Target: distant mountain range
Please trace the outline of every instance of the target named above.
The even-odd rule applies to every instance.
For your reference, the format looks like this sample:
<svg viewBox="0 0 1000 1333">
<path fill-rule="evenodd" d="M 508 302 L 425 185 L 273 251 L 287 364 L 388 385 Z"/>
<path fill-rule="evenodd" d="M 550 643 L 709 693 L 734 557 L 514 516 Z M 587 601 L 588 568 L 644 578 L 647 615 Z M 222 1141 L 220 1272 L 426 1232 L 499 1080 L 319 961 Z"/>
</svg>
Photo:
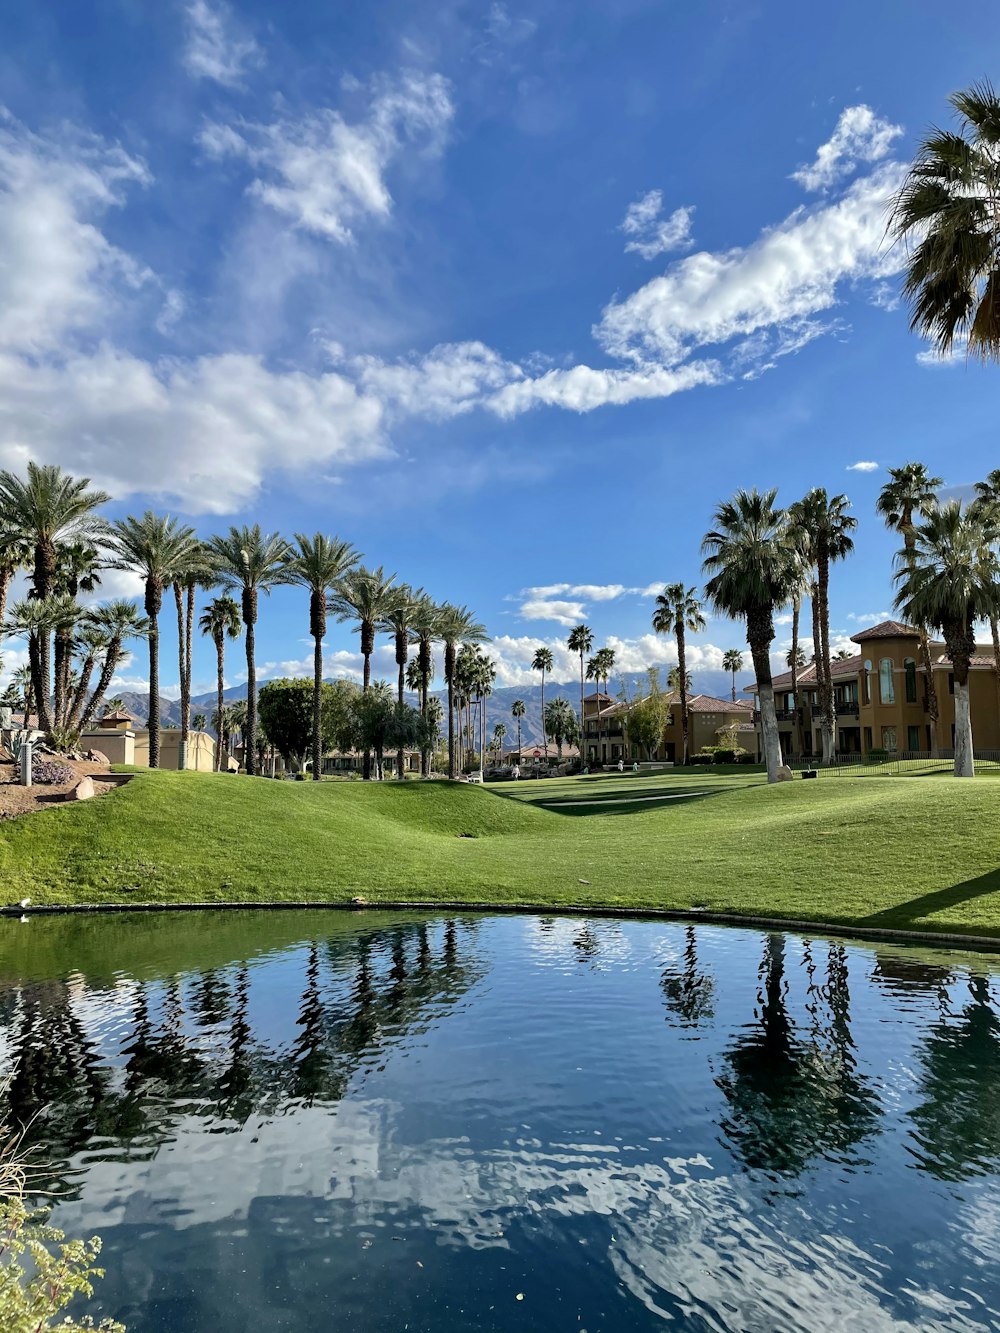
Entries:
<svg viewBox="0 0 1000 1333">
<path fill-rule="evenodd" d="M 486 726 L 490 735 L 496 722 L 504 722 L 509 740 L 516 739 L 516 723 L 511 714 L 511 706 L 519 698 L 525 703 L 526 712 L 521 721 L 522 748 L 542 744 L 541 705 L 541 686 L 535 685 L 498 687 L 487 701 Z M 722 671 L 700 670 L 693 674 L 692 691 L 729 699 L 731 695 L 730 676 Z M 138 725 L 145 726 L 149 713 L 149 694 L 111 690 L 109 694 L 121 700 Z M 562 695 L 577 709 L 579 705 L 579 680 L 566 682 L 545 681 L 545 698 L 551 700 Z M 646 686 L 646 673 L 629 673 L 612 679 L 608 691 L 614 696 L 623 682 L 631 697 L 639 685 Z M 164 726 L 180 727 L 180 702 L 160 697 L 160 721 Z M 209 719 L 216 708 L 216 693 L 212 692 L 192 697 L 192 715 L 203 712 Z M 225 701 L 230 702 L 246 698 L 247 690 L 245 684 L 228 688 L 224 693 Z M 446 690 L 433 691 L 443 702 L 446 698 Z M 587 682 L 587 694 L 594 690 L 593 682 Z M 409 702 L 416 703 L 414 696 L 408 696 Z"/>
</svg>

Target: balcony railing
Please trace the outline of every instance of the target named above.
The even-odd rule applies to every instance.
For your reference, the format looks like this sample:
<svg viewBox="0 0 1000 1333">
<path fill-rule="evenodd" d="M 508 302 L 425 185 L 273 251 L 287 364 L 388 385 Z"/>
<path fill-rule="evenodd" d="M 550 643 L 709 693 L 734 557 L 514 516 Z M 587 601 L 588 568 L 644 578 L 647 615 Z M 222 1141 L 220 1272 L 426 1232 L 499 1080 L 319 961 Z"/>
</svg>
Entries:
<svg viewBox="0 0 1000 1333">
<path fill-rule="evenodd" d="M 779 723 L 784 722 L 794 722 L 796 717 L 795 710 L 791 709 L 776 709 L 775 712 L 776 719 Z M 753 715 L 753 722 L 759 725 L 761 718 L 760 709 L 755 709 Z"/>
<path fill-rule="evenodd" d="M 854 700 L 836 701 L 835 707 L 837 716 L 859 717 L 859 706 L 858 701 Z"/>
</svg>

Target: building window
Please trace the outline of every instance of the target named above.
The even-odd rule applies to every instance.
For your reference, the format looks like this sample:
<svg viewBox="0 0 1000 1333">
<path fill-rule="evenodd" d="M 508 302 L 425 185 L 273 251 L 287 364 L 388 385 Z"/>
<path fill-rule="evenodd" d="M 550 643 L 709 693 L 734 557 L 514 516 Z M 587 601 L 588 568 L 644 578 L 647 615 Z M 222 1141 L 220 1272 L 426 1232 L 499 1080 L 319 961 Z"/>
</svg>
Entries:
<svg viewBox="0 0 1000 1333">
<path fill-rule="evenodd" d="M 866 660 L 864 664 L 863 685 L 863 704 L 870 705 L 872 699 L 871 682 L 872 664 L 871 660 Z"/>
<path fill-rule="evenodd" d="M 891 704 L 895 702 L 894 690 L 893 663 L 891 659 L 881 659 L 879 667 L 879 675 L 880 697 L 882 704 Z"/>
<path fill-rule="evenodd" d="M 917 703 L 917 690 L 916 663 L 911 659 L 906 659 L 904 663 L 905 679 L 905 697 L 907 703 Z"/>
<path fill-rule="evenodd" d="M 907 727 L 907 747 L 908 751 L 913 752 L 919 751 L 920 745 L 920 730 L 919 726 L 911 725 Z"/>
<path fill-rule="evenodd" d="M 873 748 L 873 735 L 871 727 L 864 727 L 864 747 L 866 753 Z"/>
<path fill-rule="evenodd" d="M 881 731 L 882 743 L 882 748 L 887 752 L 892 753 L 897 751 L 897 731 L 895 727 L 883 727 Z"/>
</svg>

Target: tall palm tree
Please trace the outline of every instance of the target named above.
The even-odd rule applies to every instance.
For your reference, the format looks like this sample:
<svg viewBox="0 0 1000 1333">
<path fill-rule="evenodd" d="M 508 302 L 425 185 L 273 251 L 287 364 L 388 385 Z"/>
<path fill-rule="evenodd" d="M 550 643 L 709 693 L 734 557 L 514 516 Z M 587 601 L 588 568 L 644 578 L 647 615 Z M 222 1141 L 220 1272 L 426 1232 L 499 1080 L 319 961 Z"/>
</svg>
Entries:
<svg viewBox="0 0 1000 1333">
<path fill-rule="evenodd" d="M 492 693 L 496 679 L 496 664 L 477 648 L 475 668 L 473 675 L 473 685 L 479 708 L 479 764 L 481 778 L 484 771 L 484 754 L 486 746 L 486 700 Z"/>
<path fill-rule="evenodd" d="M 845 495 L 829 497 L 824 487 L 816 487 L 788 511 L 793 533 L 791 541 L 794 554 L 816 569 L 816 594 L 814 600 L 814 649 L 819 700 L 824 763 L 832 763 L 835 749 L 836 719 L 830 652 L 829 580 L 831 563 L 845 558 L 853 549 L 852 533 L 857 526 L 857 520 L 847 513 L 851 504 Z"/>
<path fill-rule="evenodd" d="M 567 645 L 570 651 L 578 654 L 580 663 L 580 703 L 579 726 L 581 738 L 583 734 L 584 726 L 585 665 L 585 655 L 592 651 L 594 639 L 591 629 L 585 624 L 580 624 L 573 629 L 568 638 Z"/>
<path fill-rule="evenodd" d="M 903 537 L 905 558 L 911 565 L 915 554 L 914 519 L 927 517 L 937 504 L 937 491 L 943 484 L 943 478 L 929 475 L 926 466 L 921 463 L 911 462 L 889 470 L 890 479 L 882 488 L 876 502 L 876 511 L 884 520 L 886 527 Z M 930 734 L 930 750 L 932 757 L 937 757 L 939 742 L 939 707 L 931 660 L 929 635 L 926 625 L 917 622 L 921 665 L 924 672 Z"/>
<path fill-rule="evenodd" d="M 896 607 L 908 617 L 940 629 L 952 664 L 955 693 L 954 774 L 958 777 L 974 777 L 973 738 L 968 686 L 971 657 L 975 650 L 974 622 L 1000 613 L 1000 559 L 995 551 L 1000 529 L 986 511 L 963 512 L 960 502 L 953 501 L 934 510 L 915 529 L 912 557 L 903 549 L 898 555 Z"/>
<path fill-rule="evenodd" d="M 426 595 L 415 607 L 411 615 L 411 633 L 417 648 L 416 664 L 419 677 L 419 695 L 420 709 L 426 728 L 429 711 L 429 686 L 434 674 L 433 644 L 438 636 L 439 607 Z M 421 776 L 429 776 L 431 755 L 429 749 L 425 744 L 421 754 Z"/>
<path fill-rule="evenodd" d="M 674 633 L 677 648 L 683 755 L 682 762 L 686 767 L 689 761 L 689 723 L 687 693 L 686 649 L 685 631 L 698 632 L 706 629 L 706 621 L 694 587 L 686 587 L 682 582 L 665 585 L 664 591 L 656 597 L 652 621 L 652 627 L 656 633 Z"/>
<path fill-rule="evenodd" d="M 187 749 L 191 723 L 191 691 L 196 591 L 200 588 L 206 589 L 214 586 L 215 578 L 211 556 L 206 547 L 200 543 L 186 569 L 178 571 L 172 583 L 176 611 L 180 696 L 180 732 L 178 756 L 178 769 L 186 768 Z"/>
<path fill-rule="evenodd" d="M 78 622 L 71 644 L 71 651 L 79 660 L 80 668 L 75 688 L 66 690 L 62 717 L 59 724 L 67 738 L 79 733 L 78 721 L 98 660 L 105 658 L 111 643 L 110 634 L 101 626 L 86 616 Z"/>
<path fill-rule="evenodd" d="M 519 766 L 521 761 L 521 720 L 525 716 L 526 708 L 523 700 L 518 699 L 513 702 L 511 709 L 511 713 L 516 722 L 517 732 L 517 761 Z"/>
<path fill-rule="evenodd" d="M 911 308 L 911 328 L 929 339 L 943 356 L 965 341 L 970 352 L 985 360 L 1000 360 L 1000 212 L 997 207 L 1000 140 L 1000 98 L 987 80 L 948 98 L 960 121 L 957 131 L 934 129 L 921 142 L 915 159 L 895 199 L 890 220 L 890 231 L 906 245 L 912 242 L 903 289 Z"/>
<path fill-rule="evenodd" d="M 506 734 L 506 726 L 501 722 L 497 722 L 494 727 L 493 732 L 493 744 L 497 754 L 497 760 L 498 764 L 502 763 L 503 751 L 503 744 Z"/>
<path fill-rule="evenodd" d="M 199 628 L 202 633 L 211 637 L 216 650 L 217 664 L 217 685 L 216 726 L 217 738 L 215 760 L 216 771 L 222 772 L 225 749 L 224 722 L 225 718 L 224 677 L 225 639 L 237 640 L 242 632 L 242 622 L 239 605 L 232 596 L 225 594 L 211 599 L 199 620 Z"/>
<path fill-rule="evenodd" d="M 595 654 L 587 660 L 586 669 L 586 679 L 595 681 L 595 714 L 597 726 L 596 735 L 596 747 L 595 754 L 599 756 L 602 736 L 601 701 L 600 685 L 602 664 L 599 654 Z"/>
<path fill-rule="evenodd" d="M 100 556 L 96 547 L 81 541 L 57 544 L 57 561 L 54 590 L 58 594 L 65 594 L 75 601 L 80 592 L 92 593 L 100 586 Z M 53 679 L 54 692 L 53 715 L 56 727 L 64 730 L 66 726 L 69 696 L 69 678 L 72 660 L 72 629 L 66 623 L 56 631 L 54 644 Z"/>
<path fill-rule="evenodd" d="M 600 691 L 600 683 L 603 679 L 605 696 L 608 696 L 610 674 L 614 669 L 616 661 L 616 655 L 613 649 L 607 646 L 598 650 L 593 659 L 597 671 L 598 691 Z M 598 737 L 600 742 L 602 731 L 600 717 L 600 700 L 598 700 Z"/>
<path fill-rule="evenodd" d="M 32 549 L 32 596 L 37 599 L 46 599 L 56 591 L 57 543 L 96 542 L 107 529 L 95 511 L 111 498 L 105 492 L 90 488 L 90 478 L 74 478 L 57 466 L 28 462 L 24 479 L 9 471 L 0 471 L 0 529 L 24 540 Z M 45 633 L 37 644 L 33 681 L 40 728 L 48 733 L 52 728 L 50 640 Z"/>
<path fill-rule="evenodd" d="M 144 608 L 148 624 L 147 636 L 149 652 L 149 767 L 156 769 L 159 765 L 160 717 L 159 675 L 159 617 L 164 590 L 180 572 L 188 568 L 200 544 L 193 530 L 174 519 L 147 511 L 140 520 L 131 516 L 112 525 L 109 547 L 112 554 L 111 567 L 138 573 L 144 580 Z"/>
<path fill-rule="evenodd" d="M 546 672 L 552 673 L 554 663 L 553 654 L 549 649 L 543 647 L 536 650 L 531 664 L 533 669 L 541 672 L 541 712 L 543 720 L 543 749 L 546 760 L 548 753 L 548 739 L 544 725 L 545 701 L 545 678 Z"/>
<path fill-rule="evenodd" d="M 51 705 L 51 680 L 49 665 L 42 660 L 42 645 L 50 643 L 53 633 L 71 633 L 83 610 L 69 594 L 53 594 L 45 598 L 27 598 L 14 603 L 9 609 L 3 628 L 3 633 L 26 638 L 28 643 L 29 666 L 32 679 L 32 693 L 38 713 L 39 729 L 62 745 L 65 737 L 53 737 L 54 728 L 60 724 L 54 716 Z"/>
<path fill-rule="evenodd" d="M 328 602 L 328 610 L 341 622 L 355 619 L 360 636 L 363 659 L 363 692 L 367 693 L 371 685 L 371 658 L 375 645 L 376 633 L 392 604 L 396 593 L 395 574 L 386 574 L 382 565 L 373 570 L 362 565 L 349 570 L 336 581 Z M 363 780 L 372 780 L 371 751 L 366 747 L 363 768 Z"/>
<path fill-rule="evenodd" d="M 310 632 L 314 642 L 312 756 L 312 776 L 314 781 L 320 781 L 322 764 L 322 728 L 321 724 L 323 669 L 322 646 L 327 626 L 327 596 L 340 578 L 360 560 L 360 555 L 349 542 L 317 532 L 312 538 L 299 532 L 294 536 L 297 547 L 290 560 L 288 568 L 289 581 L 307 588 L 310 600 L 309 610 Z"/>
<path fill-rule="evenodd" d="M 737 697 L 736 682 L 737 673 L 743 670 L 744 662 L 743 654 L 737 649 L 729 649 L 724 652 L 722 664 L 724 670 L 730 672 L 732 683 L 731 696 L 734 703 Z"/>
<path fill-rule="evenodd" d="M 292 553 L 291 545 L 278 534 L 263 534 L 259 524 L 230 528 L 228 534 L 211 537 L 207 545 L 219 583 L 228 590 L 241 592 L 241 616 L 246 630 L 245 644 L 248 677 L 247 720 L 243 739 L 245 768 L 248 775 L 256 775 L 258 770 L 257 742 L 258 738 L 255 634 L 260 594 L 270 595 L 272 588 L 288 582 L 288 563 Z"/>
<path fill-rule="evenodd" d="M 0 521 L 0 625 L 4 620 L 10 586 L 16 574 L 30 567 L 32 555 L 31 545 L 26 536 L 14 529 L 6 529 Z"/>
<path fill-rule="evenodd" d="M 445 604 L 440 607 L 437 635 L 445 650 L 445 676 L 448 692 L 448 778 L 455 779 L 455 745 L 454 716 L 457 654 L 460 645 L 488 642 L 485 627 L 476 621 L 473 613 L 465 607 Z"/>
<path fill-rule="evenodd" d="M 705 588 L 706 596 L 719 613 L 744 620 L 757 682 L 768 782 L 777 782 L 782 761 L 770 665 L 770 646 L 774 638 L 774 611 L 787 603 L 799 573 L 798 564 L 785 539 L 783 511 L 776 507 L 776 488 L 763 493 L 741 490 L 716 508 L 713 528 L 703 537 L 704 571 L 709 576 Z"/>
<path fill-rule="evenodd" d="M 543 714 L 543 726 L 547 735 L 551 735 L 556 744 L 558 757 L 561 763 L 563 743 L 568 739 L 572 741 L 576 732 L 576 720 L 574 711 L 568 701 L 560 696 L 548 703 Z"/>
<path fill-rule="evenodd" d="M 994 469 L 988 475 L 986 480 L 975 484 L 976 499 L 970 508 L 988 523 L 994 526 L 1000 525 L 1000 469 Z M 996 613 L 989 616 L 993 656 L 993 666 L 998 705 L 1000 707 L 1000 622 Z"/>
<path fill-rule="evenodd" d="M 401 711 L 405 703 L 406 673 L 408 654 L 415 617 L 419 616 L 420 607 L 426 596 L 423 589 L 413 590 L 407 585 L 400 585 L 394 591 L 394 595 L 380 621 L 379 627 L 382 631 L 393 635 L 397 673 L 397 704 Z M 396 766 L 398 779 L 403 780 L 405 773 L 405 759 L 403 745 L 397 748 Z"/>
</svg>

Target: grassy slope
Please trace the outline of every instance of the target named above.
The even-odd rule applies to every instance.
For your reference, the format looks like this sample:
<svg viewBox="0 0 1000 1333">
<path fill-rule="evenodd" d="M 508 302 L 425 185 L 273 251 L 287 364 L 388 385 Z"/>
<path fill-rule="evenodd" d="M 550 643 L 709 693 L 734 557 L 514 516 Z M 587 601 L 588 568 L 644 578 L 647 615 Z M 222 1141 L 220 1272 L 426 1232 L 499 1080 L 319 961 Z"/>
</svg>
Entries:
<svg viewBox="0 0 1000 1333">
<path fill-rule="evenodd" d="M 1000 934 L 1000 867 L 994 837 L 1000 780 L 987 776 L 966 783 L 947 777 L 906 778 L 821 776 L 768 788 L 758 774 L 687 773 L 550 781 L 483 789 L 457 784 L 279 783 L 221 776 L 143 772 L 112 796 L 0 825 L 0 880 L 3 902 L 30 895 L 36 903 L 347 899 L 356 894 L 378 899 L 575 903 L 644 907 L 687 907 L 838 922 Z M 697 799 L 659 803 L 630 798 L 707 791 Z M 559 800 L 596 802 L 552 808 Z M 596 804 L 627 795 L 629 804 Z"/>
</svg>

